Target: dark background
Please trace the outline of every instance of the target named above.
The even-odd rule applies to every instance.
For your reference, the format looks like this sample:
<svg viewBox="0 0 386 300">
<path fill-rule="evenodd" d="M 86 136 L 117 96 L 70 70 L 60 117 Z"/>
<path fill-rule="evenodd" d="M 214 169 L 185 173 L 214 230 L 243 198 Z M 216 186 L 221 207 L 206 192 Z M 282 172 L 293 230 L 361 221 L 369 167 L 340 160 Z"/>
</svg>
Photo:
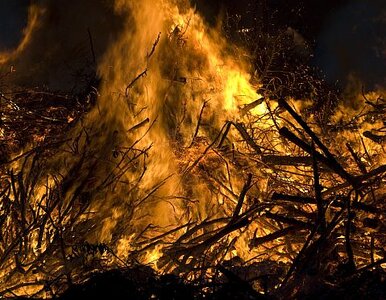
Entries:
<svg viewBox="0 0 386 300">
<path fill-rule="evenodd" d="M 0 0 L 0 52 L 17 47 L 19 42 L 22 37 L 22 29 L 26 26 L 28 18 L 28 6 L 30 2 L 29 0 Z"/>
<path fill-rule="evenodd" d="M 201 14 L 205 16 L 206 21 L 212 25 L 216 24 L 216 20 L 227 15 L 237 15 L 239 19 L 239 25 L 246 28 L 255 26 L 259 26 L 263 32 L 273 32 L 290 27 L 302 37 L 311 51 L 311 64 L 321 69 L 329 82 L 344 85 L 352 73 L 369 88 L 385 85 L 386 73 L 386 0 L 222 0 L 190 0 Z M 16 48 L 22 36 L 22 31 L 26 24 L 28 14 L 27 10 L 30 0 L 0 0 L 0 51 Z"/>
<path fill-rule="evenodd" d="M 274 34 L 279 31 L 289 28 L 293 29 L 303 38 L 311 52 L 310 64 L 321 70 L 328 82 L 337 84 L 343 87 L 354 77 L 370 89 L 386 86 L 386 0 L 236 0 L 226 0 L 222 1 L 216 0 L 190 0 L 205 17 L 208 23 L 215 24 L 219 15 L 235 14 L 239 15 L 240 25 L 247 27 L 260 26 L 262 31 Z"/>
<path fill-rule="evenodd" d="M 247 26 L 252 25 L 256 17 L 263 15 L 267 22 L 266 26 L 273 25 L 276 27 L 290 26 L 300 31 L 307 39 L 315 39 L 321 30 L 326 19 L 340 9 L 357 1 L 349 0 L 236 0 L 190 0 L 197 8 L 201 12 L 205 15 L 207 21 L 213 24 L 216 20 L 216 18 L 222 11 L 226 11 L 243 16 L 243 23 Z M 372 2 L 371 0 L 364 2 Z"/>
</svg>

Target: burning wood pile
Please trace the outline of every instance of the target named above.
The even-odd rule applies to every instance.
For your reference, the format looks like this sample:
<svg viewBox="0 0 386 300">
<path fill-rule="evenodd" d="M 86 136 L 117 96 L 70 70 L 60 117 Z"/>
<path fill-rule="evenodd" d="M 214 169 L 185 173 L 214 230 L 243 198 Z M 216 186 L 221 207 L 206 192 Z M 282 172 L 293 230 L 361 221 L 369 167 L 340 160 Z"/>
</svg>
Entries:
<svg viewBox="0 0 386 300">
<path fill-rule="evenodd" d="M 178 13 L 172 23 L 160 19 L 159 27 L 169 33 L 128 39 L 125 34 L 100 65 L 101 82 L 79 95 L 66 95 L 38 89 L 1 94 L 0 266 L 0 297 L 71 298 L 99 294 L 102 286 L 109 287 L 108 294 L 118 298 L 130 294 L 142 299 L 177 299 L 181 297 L 223 299 L 280 299 L 343 296 L 381 298 L 385 296 L 381 287 L 385 280 L 385 188 L 386 172 L 385 149 L 386 100 L 381 92 L 364 93 L 355 97 L 355 105 L 351 107 L 338 104 L 322 117 L 314 101 L 281 96 L 270 81 L 265 85 L 254 84 L 243 66 L 243 59 L 235 60 L 225 53 L 224 40 L 209 31 L 209 38 L 202 35 L 203 21 L 190 12 Z M 134 65 L 116 57 L 133 48 L 132 44 L 147 48 L 144 66 Z M 144 4 L 137 7 L 127 6 L 135 12 L 149 8 Z"/>
<path fill-rule="evenodd" d="M 150 224 L 140 232 L 133 232 L 131 243 L 132 250 L 123 258 L 116 254 L 120 245 L 87 243 L 87 238 L 95 225 L 93 220 L 98 212 L 90 210 L 92 190 L 111 189 L 119 180 L 120 173 L 147 154 L 148 149 L 137 150 L 133 147 L 124 151 L 131 154 L 114 153 L 122 160 L 119 166 L 101 182 L 93 179 L 93 168 L 86 174 L 79 174 L 85 164 L 98 164 L 90 149 L 87 134 L 68 140 L 60 132 L 72 125 L 69 119 L 81 118 L 82 110 L 68 99 L 69 108 L 61 111 L 60 117 L 47 99 L 47 95 L 34 92 L 14 95 L 3 108 L 4 133 L 8 133 L 6 125 L 14 132 L 13 138 L 3 141 L 3 149 L 16 148 L 11 142 L 30 141 L 19 121 L 27 118 L 36 135 L 34 148 L 2 162 L 1 197 L 1 252 L 3 296 L 15 296 L 31 289 L 38 295 L 58 292 L 85 279 L 91 274 L 119 267 L 125 269 L 141 263 L 148 263 L 161 272 L 176 274 L 193 283 L 202 282 L 203 278 L 212 278 L 213 284 L 206 284 L 213 289 L 226 279 L 252 284 L 265 294 L 298 295 L 308 287 L 328 285 L 341 287 L 344 282 L 356 279 L 371 271 L 378 272 L 385 261 L 384 199 L 385 195 L 384 184 L 386 168 L 382 156 L 384 137 L 371 131 L 346 134 L 348 130 L 359 130 L 365 126 L 385 121 L 386 102 L 379 97 L 373 101 L 366 99 L 359 113 L 346 125 L 343 120 L 320 127 L 303 118 L 290 103 L 283 99 L 258 101 L 268 107 L 266 115 L 254 116 L 248 112 L 249 123 L 227 121 L 213 140 L 207 141 L 196 134 L 189 146 L 179 150 L 184 153 L 195 152 L 184 163 L 184 173 L 202 178 L 221 202 L 206 209 L 213 210 L 203 219 L 188 219 L 169 229 L 155 227 Z M 46 173 L 49 158 L 58 154 L 65 143 L 79 159 L 67 174 L 53 176 Z M 134 211 L 163 185 L 161 181 L 146 195 L 132 203 L 130 217 L 135 219 Z M 45 115 L 33 114 L 27 108 L 38 99 L 45 99 Z M 232 175 L 243 179 L 243 186 L 238 189 L 231 187 Z M 189 198 L 184 214 L 189 215 L 196 202 Z M 245 251 L 254 254 L 246 261 L 237 255 Z M 258 189 L 256 182 L 264 182 L 265 190 Z M 82 149 L 78 149 L 80 139 L 85 139 Z M 351 141 L 350 136 L 359 138 L 359 142 Z M 139 193 L 134 185 L 131 194 Z M 58 95 L 50 95 L 57 103 Z M 42 109 L 35 104 L 32 109 Z M 237 137 L 230 140 L 230 133 Z M 100 185 L 91 187 L 94 181 Z"/>
</svg>

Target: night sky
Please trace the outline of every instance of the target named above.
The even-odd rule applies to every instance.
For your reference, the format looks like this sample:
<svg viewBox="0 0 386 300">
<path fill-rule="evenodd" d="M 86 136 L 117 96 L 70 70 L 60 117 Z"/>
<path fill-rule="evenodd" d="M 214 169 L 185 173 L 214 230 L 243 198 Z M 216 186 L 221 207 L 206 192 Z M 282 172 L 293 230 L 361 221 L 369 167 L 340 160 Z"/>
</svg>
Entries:
<svg viewBox="0 0 386 300">
<path fill-rule="evenodd" d="M 385 84 L 386 76 L 386 22 L 385 7 L 386 1 L 355 1 L 337 10 L 332 14 L 327 16 L 325 20 L 325 25 L 318 34 L 315 52 L 315 63 L 321 66 L 327 75 L 330 81 L 341 80 L 350 73 L 355 73 L 365 86 L 372 88 L 377 84 Z M 383 20 L 379 18 L 383 15 Z"/>
<path fill-rule="evenodd" d="M 254 0 L 220 0 L 191 0 L 204 15 L 209 23 L 214 24 L 219 13 L 228 10 L 241 16 L 241 24 L 247 27 L 253 25 L 255 19 L 264 11 L 267 26 L 278 30 L 290 27 L 300 33 L 311 49 L 313 56 L 311 63 L 322 70 L 328 82 L 345 85 L 350 75 L 354 75 L 369 89 L 375 88 L 379 85 L 385 86 L 386 82 L 386 0 L 380 0 Z"/>
<path fill-rule="evenodd" d="M 29 0 L 0 0 L 0 51 L 16 48 L 22 36 L 22 29 L 26 26 L 28 15 L 28 8 Z"/>
<path fill-rule="evenodd" d="M 386 1 L 382 0 L 260 0 L 254 1 L 250 0 L 190 0 L 204 16 L 209 24 L 214 24 L 218 15 L 222 12 L 227 11 L 232 14 L 240 14 L 243 25 L 250 26 L 257 15 L 264 9 L 267 16 L 267 23 L 274 23 L 276 28 L 282 28 L 291 27 L 299 33 L 311 47 L 314 55 L 312 63 L 321 68 L 330 82 L 344 82 L 350 73 L 354 73 L 366 86 L 374 86 L 378 84 L 385 84 L 386 76 Z M 31 0 L 0 0 L 0 51 L 8 50 L 16 47 L 22 36 L 22 31 L 27 21 L 27 7 Z"/>
</svg>

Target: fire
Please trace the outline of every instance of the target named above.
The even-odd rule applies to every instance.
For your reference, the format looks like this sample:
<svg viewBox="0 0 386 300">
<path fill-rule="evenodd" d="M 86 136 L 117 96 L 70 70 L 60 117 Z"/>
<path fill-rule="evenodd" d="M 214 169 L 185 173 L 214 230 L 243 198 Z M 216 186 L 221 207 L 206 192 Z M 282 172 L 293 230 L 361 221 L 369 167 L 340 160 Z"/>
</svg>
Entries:
<svg viewBox="0 0 386 300">
<path fill-rule="evenodd" d="M 204 122 L 209 122 L 206 128 L 201 129 L 209 132 L 200 134 L 209 134 L 227 120 L 232 118 L 241 106 L 260 98 L 251 84 L 247 70 L 241 68 L 247 63 L 241 60 L 235 62 L 224 48 L 226 42 L 218 33 L 206 28 L 201 18 L 192 9 L 188 9 L 182 14 L 174 4 L 164 2 L 155 4 L 160 8 L 154 11 L 153 3 L 144 2 L 134 4 L 129 1 L 120 1 L 115 4 L 118 11 L 133 11 L 136 26 L 141 27 L 141 35 L 131 34 L 132 23 L 124 32 L 121 38 L 109 51 L 100 66 L 100 73 L 107 79 L 101 91 L 100 107 L 107 106 L 105 110 L 109 112 L 110 123 L 121 123 L 124 131 L 147 118 L 155 122 L 149 132 L 141 141 L 141 145 L 152 145 L 151 154 L 146 165 L 147 171 L 141 183 L 141 190 L 149 189 L 157 182 L 168 178 L 152 198 L 155 203 L 151 210 L 150 224 L 157 223 L 161 226 L 167 226 L 179 219 L 180 207 L 185 205 L 177 198 L 170 204 L 158 200 L 184 195 L 184 188 L 178 170 L 179 166 L 173 163 L 177 159 L 172 148 L 175 143 L 185 147 L 190 143 L 191 135 L 194 130 L 194 123 L 204 102 L 209 101 Z M 146 77 L 139 78 L 129 91 L 128 99 L 120 98 L 113 100 L 115 92 L 125 90 L 129 81 L 135 78 L 146 68 Z M 133 114 L 124 107 L 126 101 L 132 102 L 140 113 L 133 118 Z M 151 58 L 146 57 L 160 31 L 161 38 Z M 140 138 L 146 128 L 126 137 L 133 140 Z M 125 53 L 133 53 L 129 62 L 126 58 Z M 114 101 L 115 108 L 111 108 L 111 101 Z M 94 122 L 94 117 L 90 117 L 90 122 Z M 125 174 L 131 182 L 130 174 Z M 187 5 L 179 3 L 180 7 Z M 179 120 L 185 120 L 178 124 Z"/>
<path fill-rule="evenodd" d="M 143 259 L 143 262 L 146 264 L 150 264 L 154 268 L 157 270 L 157 263 L 160 258 L 162 255 L 162 247 L 158 246 L 152 250 L 148 251 Z"/>
<path fill-rule="evenodd" d="M 25 165 L 18 159 L 7 185 L 10 205 L 18 205 L 24 209 L 20 216 L 9 216 L 7 222 L 22 222 L 26 233 L 19 239 L 17 229 L 8 238 L 26 247 L 24 257 L 6 255 L 6 248 L 0 250 L 6 272 L 2 274 L 1 289 L 10 287 L 16 291 L 15 283 L 23 277 L 17 270 L 21 265 L 30 280 L 38 281 L 44 277 L 32 275 L 36 270 L 25 267 L 32 261 L 40 263 L 39 268 L 67 278 L 82 279 L 80 261 L 86 262 L 88 272 L 97 265 L 95 256 L 104 258 L 97 262 L 101 268 L 111 268 L 136 262 L 150 265 L 160 272 L 179 271 L 200 266 L 207 267 L 227 259 L 239 259 L 244 262 L 254 262 L 266 259 L 288 263 L 294 260 L 320 212 L 316 198 L 330 199 L 324 218 L 329 222 L 334 221 L 341 203 L 330 196 L 355 197 L 348 190 L 351 178 L 346 171 L 358 178 L 368 173 L 360 174 L 361 162 L 369 171 L 385 164 L 384 145 L 376 136 L 385 121 L 368 118 L 381 97 L 374 93 L 366 95 L 368 100 L 357 104 L 365 109 L 358 115 L 358 109 L 339 108 L 331 118 L 332 125 L 354 121 L 355 130 L 336 130 L 333 137 L 327 136 L 319 144 L 310 131 L 322 134 L 327 128 L 319 128 L 312 116 L 308 117 L 309 128 L 296 118 L 300 112 L 307 110 L 311 103 L 294 99 L 280 100 L 256 93 L 261 84 L 250 75 L 249 63 L 243 49 L 232 49 L 218 28 L 209 28 L 187 1 L 114 0 L 113 5 L 116 14 L 126 18 L 122 30 L 98 63 L 98 74 L 102 80 L 96 105 L 72 127 L 65 142 L 51 147 L 49 155 L 40 161 L 45 169 Z M 0 63 L 26 49 L 41 12 L 32 6 L 30 19 L 23 42 L 14 53 L 0 59 Z M 348 150 L 342 154 L 331 142 L 334 138 L 337 147 L 350 143 L 352 153 L 362 153 L 354 164 Z M 339 160 L 335 161 L 322 149 L 325 142 Z M 25 207 L 21 197 L 26 187 L 30 206 Z M 294 243 L 287 239 L 286 233 L 294 233 L 297 239 Z M 7 270 L 15 270 L 16 275 L 7 281 Z M 34 145 L 28 145 L 19 156 L 30 152 Z M 39 174 L 26 174 L 26 170 L 37 170 Z M 70 124 L 76 118 L 69 116 L 66 120 Z M 365 202 L 371 197 L 369 192 L 364 198 Z M 363 142 L 363 134 L 371 139 Z M 320 183 L 320 194 L 315 190 Z"/>
</svg>

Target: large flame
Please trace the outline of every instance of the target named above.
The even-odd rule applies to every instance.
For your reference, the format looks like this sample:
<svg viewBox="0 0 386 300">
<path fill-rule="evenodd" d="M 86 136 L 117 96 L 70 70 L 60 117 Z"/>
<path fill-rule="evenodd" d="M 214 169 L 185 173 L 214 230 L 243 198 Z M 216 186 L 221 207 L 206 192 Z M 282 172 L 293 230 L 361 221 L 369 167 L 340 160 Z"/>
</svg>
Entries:
<svg viewBox="0 0 386 300">
<path fill-rule="evenodd" d="M 129 263 L 131 259 L 151 264 L 160 270 L 167 269 L 171 259 L 179 260 L 178 249 L 169 254 L 166 247 L 178 239 L 182 248 L 188 236 L 195 244 L 185 262 L 202 259 L 194 256 L 216 255 L 214 245 L 209 243 L 212 252 L 202 249 L 200 242 L 206 238 L 207 228 L 197 226 L 192 234 L 192 224 L 205 224 L 213 222 L 208 228 L 221 228 L 232 223 L 232 216 L 246 188 L 252 191 L 253 197 L 246 197 L 237 214 L 242 215 L 247 208 L 256 206 L 258 211 L 254 217 L 263 214 L 265 207 L 264 201 L 276 188 L 270 183 L 276 178 L 284 187 L 297 181 L 298 193 L 304 195 L 313 194 L 313 187 L 309 166 L 289 166 L 284 170 L 259 168 L 255 160 L 246 161 L 265 148 L 246 138 L 244 124 L 250 124 L 249 131 L 257 133 L 255 138 L 268 144 L 272 154 L 301 155 L 300 149 L 284 143 L 276 130 L 292 116 L 277 108 L 279 104 L 256 93 L 259 83 L 251 74 L 244 50 L 233 48 L 218 28 L 209 28 L 186 0 L 115 0 L 112 5 L 116 15 L 124 21 L 116 37 L 98 60 L 98 74 L 101 79 L 97 104 L 67 133 L 71 142 L 64 143 L 45 163 L 45 167 L 33 195 L 38 208 L 44 207 L 47 195 L 56 189 L 61 179 L 64 183 L 59 192 L 60 205 L 50 216 L 61 221 L 55 225 L 47 225 L 47 232 L 59 229 L 64 234 L 82 228 L 80 236 L 65 237 L 74 242 L 61 250 L 65 258 L 80 243 L 85 242 L 89 245 L 106 245 L 118 260 L 106 264 Z M 225 230 L 215 231 L 221 241 L 232 245 L 221 258 L 230 258 L 238 256 L 247 261 L 264 253 L 265 258 L 287 261 L 292 259 L 291 255 L 283 258 L 280 254 L 292 247 L 286 242 L 272 244 L 272 252 L 260 245 L 255 247 L 249 242 L 257 236 L 265 236 L 276 231 L 278 227 L 262 218 L 237 231 L 222 235 Z M 33 29 L 38 25 L 37 13 L 32 13 L 23 43 L 15 52 L 1 57 L 0 62 L 9 61 L 27 49 Z M 54 237 L 47 233 L 43 238 L 34 233 L 29 238 L 34 249 L 34 258 L 45 251 Z M 328 174 L 321 179 L 326 191 L 340 179 Z M 345 132 L 345 136 L 337 134 L 337 140 L 356 140 L 357 151 L 361 147 L 356 134 Z M 82 212 L 82 203 L 78 204 L 80 213 L 73 209 L 74 195 L 84 200 L 86 209 Z M 64 273 L 68 274 L 76 260 L 64 264 Z M 308 103 L 291 100 L 293 105 L 300 110 Z M 374 157 L 382 151 L 382 145 L 372 147 Z M 364 122 L 370 131 L 380 124 Z M 337 120 L 346 118 L 338 112 L 333 118 Z M 41 275 L 33 275 L 30 280 L 39 280 Z M 316 210 L 309 204 L 309 215 Z M 279 208 L 273 208 L 269 212 L 275 214 Z M 381 161 L 372 163 L 376 165 L 386 163 Z M 290 250 L 298 250 L 299 243 Z M 12 260 L 8 266 L 17 264 Z M 69 213 L 62 218 L 62 212 Z M 70 218 L 79 217 L 76 222 Z"/>
<path fill-rule="evenodd" d="M 161 182 L 162 184 L 146 201 L 141 214 L 148 215 L 137 221 L 138 231 L 150 224 L 164 228 L 176 227 L 182 220 L 197 219 L 197 214 L 204 220 L 207 216 L 207 208 L 213 197 L 205 183 L 193 179 L 196 183 L 191 187 L 191 180 L 186 180 L 193 174 L 182 174 L 183 169 L 189 162 L 187 158 L 201 109 L 206 105 L 198 136 L 214 139 L 223 124 L 228 120 L 237 121 L 240 108 L 260 98 L 252 85 L 245 61 L 230 56 L 227 43 L 218 31 L 208 28 L 200 16 L 183 1 L 177 3 L 144 1 L 134 3 L 130 1 L 115 1 L 115 9 L 121 13 L 127 11 L 128 17 L 127 26 L 115 44 L 111 46 L 99 67 L 99 72 L 104 80 L 98 107 L 87 118 L 96 131 L 103 130 L 103 136 L 115 134 L 118 140 L 116 145 L 105 141 L 96 141 L 96 147 L 103 147 L 103 151 L 110 156 L 114 149 L 109 146 L 125 149 L 139 139 L 138 147 L 151 147 L 146 163 L 146 173 L 140 183 L 142 191 L 150 191 Z M 122 218 L 124 201 L 133 201 L 123 192 L 119 192 L 121 202 L 111 215 L 111 206 L 103 203 L 96 209 L 106 217 L 103 223 L 102 236 L 97 236 L 105 242 L 110 242 L 115 228 Z M 192 212 L 193 216 L 183 216 L 186 212 L 186 201 L 181 199 L 199 200 L 201 211 Z M 126 171 L 124 176 L 128 182 L 133 182 L 139 174 Z M 149 120 L 142 128 L 132 129 L 136 124 L 140 124 L 145 120 Z M 107 128 L 95 128 L 99 124 L 106 124 Z M 241 188 L 242 182 L 235 182 L 236 187 Z M 130 252 L 130 244 L 124 251 Z M 131 234 L 130 230 L 122 235 Z"/>
</svg>

